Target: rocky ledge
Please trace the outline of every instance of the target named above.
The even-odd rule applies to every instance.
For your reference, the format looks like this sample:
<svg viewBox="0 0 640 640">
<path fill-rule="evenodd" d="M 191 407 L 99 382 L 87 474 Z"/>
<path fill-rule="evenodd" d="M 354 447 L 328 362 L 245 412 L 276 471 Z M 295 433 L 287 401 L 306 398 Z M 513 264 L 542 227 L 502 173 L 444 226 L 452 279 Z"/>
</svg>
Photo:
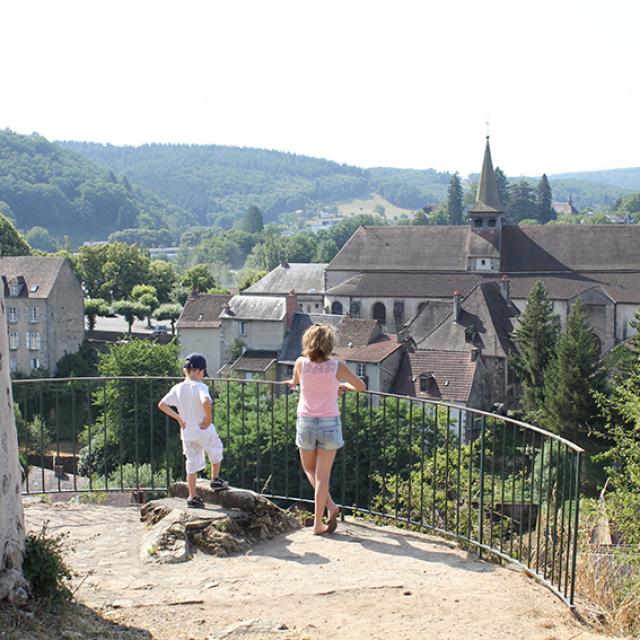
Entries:
<svg viewBox="0 0 640 640">
<path fill-rule="evenodd" d="M 251 491 L 232 488 L 213 492 L 205 482 L 198 484 L 197 492 L 205 503 L 205 509 L 187 508 L 186 501 L 188 490 L 186 483 L 176 483 L 170 486 L 168 498 L 149 502 L 141 509 L 141 519 L 150 526 L 141 541 L 140 556 L 144 562 L 175 563 L 189 560 L 196 549 L 212 555 L 222 556 L 245 551 L 258 541 L 291 531 L 301 526 L 294 517 L 265 498 Z"/>
</svg>

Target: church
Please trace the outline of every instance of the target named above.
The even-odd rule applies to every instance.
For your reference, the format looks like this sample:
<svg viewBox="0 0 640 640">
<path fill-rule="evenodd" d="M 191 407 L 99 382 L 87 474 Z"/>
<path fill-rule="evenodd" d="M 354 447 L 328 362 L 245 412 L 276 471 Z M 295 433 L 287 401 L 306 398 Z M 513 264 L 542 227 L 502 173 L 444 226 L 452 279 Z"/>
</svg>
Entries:
<svg viewBox="0 0 640 640">
<path fill-rule="evenodd" d="M 629 323 L 640 306 L 640 225 L 577 225 L 557 224 L 518 226 L 505 224 L 487 137 L 481 174 L 476 200 L 469 211 L 470 224 L 457 226 L 364 226 L 359 228 L 327 266 L 324 273 L 325 308 L 332 314 L 348 314 L 353 317 L 378 320 L 386 332 L 402 333 L 419 312 L 434 317 L 434 324 L 441 320 L 443 305 L 448 309 L 485 283 L 496 283 L 507 303 L 522 312 L 531 287 L 538 280 L 542 281 L 562 326 L 573 302 L 580 299 L 603 353 L 635 333 Z"/>
</svg>

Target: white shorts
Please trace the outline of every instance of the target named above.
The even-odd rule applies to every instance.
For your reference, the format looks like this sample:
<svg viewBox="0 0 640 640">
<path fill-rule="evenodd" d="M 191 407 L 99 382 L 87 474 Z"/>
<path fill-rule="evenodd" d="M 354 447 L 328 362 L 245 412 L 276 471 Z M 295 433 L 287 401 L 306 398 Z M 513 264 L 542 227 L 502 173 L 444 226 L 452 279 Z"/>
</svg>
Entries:
<svg viewBox="0 0 640 640">
<path fill-rule="evenodd" d="M 214 427 L 212 426 L 206 430 L 202 431 L 200 437 L 193 439 L 183 440 L 183 452 L 186 458 L 186 474 L 192 474 L 205 469 L 205 451 L 211 464 L 217 464 L 221 462 L 223 458 L 223 445 Z"/>
</svg>

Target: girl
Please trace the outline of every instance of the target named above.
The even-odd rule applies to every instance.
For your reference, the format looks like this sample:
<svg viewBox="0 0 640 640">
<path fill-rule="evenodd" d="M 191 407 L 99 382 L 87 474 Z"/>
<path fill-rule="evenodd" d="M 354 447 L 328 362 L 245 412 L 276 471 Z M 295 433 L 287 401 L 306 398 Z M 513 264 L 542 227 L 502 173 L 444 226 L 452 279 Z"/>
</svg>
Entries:
<svg viewBox="0 0 640 640">
<path fill-rule="evenodd" d="M 332 327 L 325 324 L 313 324 L 302 337 L 303 355 L 296 360 L 291 385 L 300 385 L 300 396 L 298 404 L 296 430 L 296 444 L 300 451 L 301 462 L 306 475 L 314 490 L 314 534 L 318 535 L 335 532 L 339 510 L 329 493 L 329 484 L 332 466 L 337 450 L 344 445 L 337 394 L 344 391 L 362 391 L 366 389 L 365 383 L 342 362 L 331 358 L 335 340 Z M 327 525 L 321 521 L 326 507 L 328 515 Z"/>
</svg>

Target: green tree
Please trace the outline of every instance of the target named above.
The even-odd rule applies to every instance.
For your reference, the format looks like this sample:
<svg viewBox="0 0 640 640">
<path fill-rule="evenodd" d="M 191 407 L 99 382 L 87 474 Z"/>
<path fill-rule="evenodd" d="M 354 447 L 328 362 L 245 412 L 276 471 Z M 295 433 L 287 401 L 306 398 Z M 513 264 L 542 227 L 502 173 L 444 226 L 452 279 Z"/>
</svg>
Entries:
<svg viewBox="0 0 640 640">
<path fill-rule="evenodd" d="M 546 174 L 543 174 L 538 184 L 536 196 L 537 208 L 537 219 L 542 225 L 552 220 L 556 219 L 557 215 L 552 205 L 552 191 Z"/>
<path fill-rule="evenodd" d="M 504 211 L 508 210 L 510 199 L 510 184 L 508 178 L 501 168 L 498 165 L 495 170 L 495 174 L 498 192 L 499 197 Z"/>
<path fill-rule="evenodd" d="M 99 245 L 85 245 L 81 247 L 76 262 L 79 276 L 84 285 L 88 295 L 92 298 L 96 298 L 100 296 L 104 285 L 105 279 L 103 271 L 103 267 L 106 260 L 107 244 L 101 244 Z"/>
<path fill-rule="evenodd" d="M 270 226 L 265 229 L 263 241 L 255 246 L 247 263 L 247 266 L 268 272 L 272 270 L 282 262 L 284 256 L 282 251 L 283 245 L 282 238 L 278 231 Z"/>
<path fill-rule="evenodd" d="M 264 270 L 252 269 L 247 269 L 242 271 L 239 275 L 237 283 L 238 288 L 241 292 L 254 284 L 263 278 L 268 273 Z"/>
<path fill-rule="evenodd" d="M 517 354 L 512 355 L 511 362 L 515 369 L 522 384 L 523 396 L 523 407 L 526 413 L 536 419 L 543 407 L 545 398 L 544 391 L 545 372 L 554 354 L 557 337 L 557 328 L 553 312 L 553 305 L 541 281 L 536 281 L 528 295 L 525 310 L 521 315 L 518 329 L 513 333 L 513 340 L 517 348 Z"/>
<path fill-rule="evenodd" d="M 315 261 L 321 263 L 329 263 L 335 256 L 338 252 L 338 247 L 335 241 L 330 238 L 323 238 L 317 245 Z"/>
<path fill-rule="evenodd" d="M 411 223 L 413 225 L 429 225 L 429 219 L 426 214 L 423 210 L 419 210 L 413 213 L 413 217 Z"/>
<path fill-rule="evenodd" d="M 120 243 L 112 243 L 106 245 L 105 261 L 102 266 L 104 281 L 102 288 L 103 296 L 109 295 L 114 299 L 124 299 L 128 297 L 134 286 L 148 281 L 150 261 L 148 251 L 137 246 Z"/>
<path fill-rule="evenodd" d="M 171 293 L 178 279 L 177 274 L 172 264 L 166 261 L 160 260 L 155 260 L 150 262 L 148 283 L 155 288 L 157 297 L 160 303 L 168 303 L 170 300 Z"/>
<path fill-rule="evenodd" d="M 526 180 L 521 180 L 511 186 L 508 213 L 509 221 L 514 224 L 518 222 L 522 219 L 532 218 L 536 218 L 537 205 L 536 200 L 536 194 Z"/>
<path fill-rule="evenodd" d="M 253 205 L 248 208 L 246 212 L 240 220 L 239 228 L 249 233 L 261 233 L 264 228 L 263 214 L 257 206 Z"/>
<path fill-rule="evenodd" d="M 0 213 L 0 247 L 2 256 L 19 256 L 31 254 L 31 248 L 25 239 L 16 229 L 10 220 Z"/>
<path fill-rule="evenodd" d="M 150 313 L 149 308 L 140 303 L 127 300 L 122 300 L 114 302 L 113 306 L 116 313 L 124 317 L 128 325 L 128 335 L 131 336 L 132 326 L 136 318 L 143 321 Z"/>
<path fill-rule="evenodd" d="M 57 248 L 57 241 L 49 234 L 48 230 L 40 226 L 33 227 L 27 232 L 26 237 L 27 242 L 34 248 L 47 252 L 54 252 Z"/>
<path fill-rule="evenodd" d="M 186 287 L 191 291 L 205 292 L 210 289 L 217 286 L 215 279 L 206 264 L 197 264 L 186 271 L 183 277 L 181 284 Z"/>
<path fill-rule="evenodd" d="M 571 307 L 565 326 L 558 339 L 555 356 L 550 361 L 544 377 L 544 415 L 550 429 L 567 438 L 584 446 L 589 444 L 588 437 L 589 433 L 597 424 L 599 414 L 594 394 L 603 391 L 605 376 L 600 360 L 600 349 L 598 341 L 587 322 L 582 303 L 578 299 Z"/>
<path fill-rule="evenodd" d="M 82 344 L 77 352 L 71 354 L 67 353 L 57 363 L 55 376 L 60 378 L 83 377 L 92 377 L 98 375 L 98 354 L 91 342 L 85 340 Z"/>
<path fill-rule="evenodd" d="M 86 298 L 84 301 L 84 314 L 87 318 L 89 333 L 91 334 L 95 328 L 97 316 L 105 316 L 108 312 L 108 307 L 105 300 L 98 298 Z"/>
<path fill-rule="evenodd" d="M 463 214 L 463 191 L 457 171 L 452 177 L 450 183 L 447 196 L 447 210 L 449 218 L 449 223 L 453 225 L 458 225 L 462 224 Z"/>
<path fill-rule="evenodd" d="M 182 306 L 178 304 L 167 303 L 159 306 L 155 311 L 154 316 L 158 321 L 169 320 L 171 324 L 172 335 L 175 335 L 175 324 L 182 312 Z"/>
</svg>

